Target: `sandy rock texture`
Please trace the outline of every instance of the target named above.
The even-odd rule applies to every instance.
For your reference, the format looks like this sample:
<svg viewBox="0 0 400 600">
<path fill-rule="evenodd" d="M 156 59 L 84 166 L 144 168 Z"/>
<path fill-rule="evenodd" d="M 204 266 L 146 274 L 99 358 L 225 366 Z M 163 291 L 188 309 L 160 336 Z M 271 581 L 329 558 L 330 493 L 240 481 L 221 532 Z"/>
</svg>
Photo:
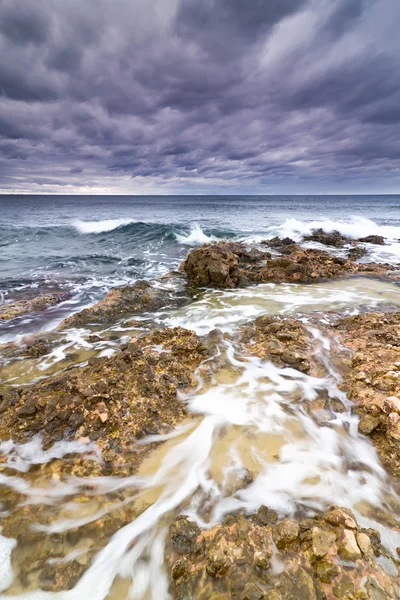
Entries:
<svg viewBox="0 0 400 600">
<path fill-rule="evenodd" d="M 202 531 L 192 520 L 180 515 L 170 527 L 167 560 L 170 572 L 172 595 L 176 599 L 217 600 L 338 600 L 395 600 L 399 598 L 399 578 L 386 572 L 377 561 L 377 557 L 385 550 L 381 549 L 379 532 L 360 528 L 353 514 L 347 509 L 335 506 L 328 509 L 324 515 L 313 518 L 278 520 L 278 516 L 265 507 L 261 507 L 257 514 L 247 517 L 243 515 L 227 516 L 222 524 Z M 267 511 L 271 518 L 265 522 L 264 516 Z M 392 558 L 387 559 L 393 563 L 395 573 L 397 566 Z"/>
</svg>

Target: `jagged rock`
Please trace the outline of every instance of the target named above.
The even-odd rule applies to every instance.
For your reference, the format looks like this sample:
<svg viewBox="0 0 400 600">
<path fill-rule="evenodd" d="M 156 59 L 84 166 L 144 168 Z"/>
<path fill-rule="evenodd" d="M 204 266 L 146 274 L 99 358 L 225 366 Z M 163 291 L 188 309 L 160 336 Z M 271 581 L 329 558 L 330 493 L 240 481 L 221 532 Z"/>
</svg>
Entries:
<svg viewBox="0 0 400 600">
<path fill-rule="evenodd" d="M 170 538 L 166 550 L 166 562 L 171 568 L 171 593 L 176 600 L 191 598 L 202 600 L 218 599 L 257 600 L 336 600 L 340 599 L 399 600 L 399 578 L 386 572 L 378 562 L 373 551 L 373 530 L 360 530 L 350 511 L 334 506 L 326 513 L 334 524 L 319 516 L 298 522 L 286 519 L 276 525 L 261 525 L 253 518 L 228 516 L 222 525 L 200 531 L 196 541 L 196 550 L 187 555 L 183 566 Z M 274 548 L 273 540 L 279 542 L 278 549 Z M 301 531 L 310 535 L 301 535 Z M 360 596 L 359 590 L 365 590 Z"/>
<path fill-rule="evenodd" d="M 377 245 L 385 245 L 385 239 L 383 236 L 375 235 L 372 235 L 361 238 L 358 239 L 359 242 L 369 243 Z"/>
<path fill-rule="evenodd" d="M 361 552 L 358 546 L 354 532 L 350 530 L 345 529 L 340 537 L 338 541 L 338 550 L 341 557 L 345 560 L 355 561 L 361 558 Z"/>
<path fill-rule="evenodd" d="M 360 415 L 359 431 L 366 435 L 370 435 L 387 469 L 395 474 L 400 476 L 400 426 L 399 419 L 400 378 L 397 365 L 400 361 L 400 312 L 368 313 L 342 319 L 335 325 L 335 332 L 342 344 L 353 351 L 349 368 L 344 368 L 343 388 L 355 405 L 354 410 Z"/>
<path fill-rule="evenodd" d="M 258 318 L 250 325 L 244 326 L 239 335 L 239 340 L 243 345 L 246 353 L 270 360 L 280 367 L 291 367 L 305 373 L 309 372 L 313 365 L 312 350 L 312 336 L 303 323 L 294 319 L 280 319 L 276 317 L 263 316 Z"/>
<path fill-rule="evenodd" d="M 13 302 L 0 305 L 0 320 L 7 321 L 29 313 L 41 311 L 49 307 L 60 303 L 66 300 L 69 295 L 65 292 L 52 292 L 54 293 L 43 294 L 28 300 L 20 300 Z"/>
<path fill-rule="evenodd" d="M 196 546 L 196 540 L 200 534 L 200 529 L 196 523 L 191 519 L 183 515 L 176 518 L 169 528 L 169 532 L 174 549 L 181 555 L 190 554 Z"/>
<path fill-rule="evenodd" d="M 313 249 L 307 250 L 297 247 L 290 254 L 272 259 L 268 253 L 264 253 L 254 249 L 250 250 L 243 243 L 229 242 L 221 242 L 214 244 L 207 244 L 190 252 L 186 260 L 182 263 L 181 268 L 187 275 L 189 283 L 194 286 L 205 287 L 231 288 L 248 285 L 252 283 L 283 282 L 311 283 L 361 273 L 366 273 L 382 276 L 395 269 L 392 265 L 369 263 L 361 264 L 341 257 L 333 256 L 327 252 Z"/>
<path fill-rule="evenodd" d="M 351 260 L 355 261 L 363 257 L 367 254 L 367 249 L 361 246 L 357 246 L 350 249 L 347 254 L 347 257 Z"/>
<path fill-rule="evenodd" d="M 325 232 L 322 228 L 318 228 L 313 230 L 311 234 L 303 236 L 303 241 L 314 241 L 326 245 L 338 248 L 340 248 L 350 241 L 349 239 L 336 230 L 331 232 Z"/>
<path fill-rule="evenodd" d="M 336 539 L 336 535 L 332 532 L 323 530 L 317 527 L 313 527 L 312 532 L 312 551 L 314 556 L 318 559 L 323 558 L 330 550 L 333 543 Z"/>
<path fill-rule="evenodd" d="M 283 548 L 295 540 L 296 540 L 299 534 L 300 530 L 299 524 L 289 519 L 286 519 L 278 525 L 273 528 L 272 532 L 273 538 L 278 548 Z"/>
<path fill-rule="evenodd" d="M 96 441 L 105 463 L 112 463 L 114 472 L 121 468 L 134 468 L 147 451 L 145 446 L 139 447 L 126 463 L 125 451 L 130 452 L 135 439 L 167 430 L 186 415 L 185 405 L 179 400 L 177 392 L 195 384 L 194 371 L 213 351 L 213 346 L 206 347 L 193 332 L 179 327 L 161 331 L 155 330 L 143 337 L 134 339 L 119 352 L 111 357 L 95 358 L 90 359 L 88 366 L 67 371 L 33 385 L 15 390 L 1 390 L 0 407 L 2 418 L 0 424 L 0 439 L 5 440 L 11 438 L 16 442 L 25 442 L 39 432 L 43 437 L 43 444 L 47 448 L 60 439 Z M 89 473 L 84 457 L 77 456 L 76 461 L 64 461 L 63 468 L 75 470 L 82 468 L 85 474 L 99 473 L 108 465 L 92 461 Z"/>
<path fill-rule="evenodd" d="M 190 296 L 185 289 L 181 275 L 171 274 L 155 281 L 140 280 L 133 284 L 111 289 L 103 300 L 91 307 L 74 314 L 66 319 L 59 325 L 58 330 L 73 327 L 80 327 L 90 324 L 106 324 L 113 323 L 124 317 L 139 313 L 158 310 L 169 305 L 178 306 L 190 300 Z"/>
<path fill-rule="evenodd" d="M 356 521 L 353 512 L 346 508 L 331 507 L 324 515 L 324 519 L 329 523 L 336 526 L 338 525 L 342 525 L 348 529 L 356 529 L 357 527 Z"/>
</svg>

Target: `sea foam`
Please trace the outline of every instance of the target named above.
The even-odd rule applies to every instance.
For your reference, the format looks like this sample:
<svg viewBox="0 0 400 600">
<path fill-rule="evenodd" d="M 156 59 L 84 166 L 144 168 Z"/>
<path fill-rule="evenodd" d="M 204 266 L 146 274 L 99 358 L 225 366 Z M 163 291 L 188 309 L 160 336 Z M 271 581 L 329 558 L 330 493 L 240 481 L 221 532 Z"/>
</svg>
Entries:
<svg viewBox="0 0 400 600">
<path fill-rule="evenodd" d="M 75 220 L 73 223 L 74 228 L 81 234 L 95 234 L 107 232 L 111 231 L 125 225 L 136 222 L 135 219 L 125 218 L 119 219 L 110 219 L 98 221 L 89 221 Z"/>
<path fill-rule="evenodd" d="M 178 243 L 191 246 L 195 246 L 200 245 L 214 241 L 218 239 L 213 236 L 207 236 L 198 224 L 196 223 L 191 225 L 189 234 L 180 234 L 176 233 L 175 236 Z"/>
</svg>

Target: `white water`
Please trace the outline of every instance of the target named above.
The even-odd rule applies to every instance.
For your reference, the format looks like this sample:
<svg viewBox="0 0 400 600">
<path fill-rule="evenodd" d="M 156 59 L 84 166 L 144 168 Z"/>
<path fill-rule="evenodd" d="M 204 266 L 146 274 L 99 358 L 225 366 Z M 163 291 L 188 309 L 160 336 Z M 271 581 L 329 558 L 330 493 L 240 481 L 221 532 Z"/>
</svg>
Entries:
<svg viewBox="0 0 400 600">
<path fill-rule="evenodd" d="M 87 221 L 77 220 L 73 221 L 73 226 L 79 233 L 84 234 L 96 234 L 100 233 L 109 232 L 121 226 L 136 222 L 136 219 L 126 218 L 119 219 L 109 219 L 97 221 Z"/>
<path fill-rule="evenodd" d="M 218 240 L 213 236 L 207 236 L 200 227 L 197 223 L 193 223 L 190 227 L 190 234 L 180 234 L 176 233 L 175 236 L 178 243 L 190 246 L 197 246 L 212 242 Z"/>
</svg>

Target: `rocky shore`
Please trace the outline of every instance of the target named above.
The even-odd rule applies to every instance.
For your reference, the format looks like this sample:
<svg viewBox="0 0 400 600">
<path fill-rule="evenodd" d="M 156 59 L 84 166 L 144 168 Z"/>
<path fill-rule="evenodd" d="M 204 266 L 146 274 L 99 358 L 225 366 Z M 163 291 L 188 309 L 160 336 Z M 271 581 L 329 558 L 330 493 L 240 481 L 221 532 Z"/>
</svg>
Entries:
<svg viewBox="0 0 400 600">
<path fill-rule="evenodd" d="M 316 351 L 316 338 L 305 319 L 263 316 L 244 325 L 229 340 L 217 331 L 201 338 L 184 327 L 156 328 L 120 345 L 112 357 L 91 357 L 87 365 L 71 368 L 27 386 L 0 386 L 0 441 L 23 445 L 38 436 L 44 452 L 59 442 L 79 442 L 80 451 L 68 453 L 68 460 L 53 461 L 41 467 L 43 477 L 131 476 L 157 444 L 137 444 L 143 437 L 170 433 L 175 426 L 190 416 L 181 395 L 195 389 L 201 378 L 208 382 L 224 364 L 223 341 L 229 341 L 242 356 L 254 356 L 311 377 L 328 377 L 327 368 Z M 288 520 L 263 505 L 255 515 L 232 514 L 217 526 L 205 530 L 183 515 L 170 524 L 165 557 L 174 599 L 222 600 L 235 597 L 239 600 L 309 600 L 360 599 L 382 600 L 399 598 L 398 560 L 383 547 L 378 531 L 362 528 L 350 510 L 335 506 L 314 517 L 299 514 Z M 313 283 L 358 275 L 398 280 L 400 270 L 390 265 L 356 261 L 366 253 L 365 247 L 354 244 L 346 258 L 322 250 L 306 249 L 288 239 L 275 239 L 267 242 L 274 254 L 233 241 L 208 244 L 190 252 L 179 272 L 150 282 L 142 281 L 110 291 L 104 300 L 64 320 L 57 330 L 94 325 L 108 326 L 128 316 L 145 314 L 191 302 L 207 287 L 230 289 L 264 283 Z M 400 476 L 400 312 L 367 312 L 353 316 L 316 320 L 319 332 L 329 340 L 331 358 L 342 378 L 339 386 L 353 404 L 352 412 L 359 416 L 358 431 L 372 440 L 387 471 L 393 478 Z M 30 585 L 32 573 L 38 573 L 42 589 L 71 589 L 88 565 L 58 567 L 48 574 L 51 545 L 37 563 L 27 561 L 20 579 Z M 3 535 L 24 540 L 26 523 L 37 516 L 32 505 L 22 508 L 24 495 L 11 495 L 5 509 L 12 511 L 5 516 Z M 0 306 L 0 320 L 12 319 L 30 311 L 41 310 L 63 299 L 57 295 Z M 43 335 L 15 355 L 35 358 L 48 352 L 52 337 Z M 309 240 L 342 249 L 349 241 L 337 235 L 315 231 Z M 102 543 L 127 521 L 127 513 L 120 511 L 104 534 Z M 2 467 L 5 474 L 14 473 L 5 454 Z M 390 562 L 390 568 L 383 568 L 381 557 Z M 363 244 L 382 242 L 365 238 Z M 40 536 L 29 542 L 40 546 Z"/>
<path fill-rule="evenodd" d="M 347 509 L 334 506 L 329 508 L 323 515 L 312 518 L 287 519 L 280 520 L 275 512 L 262 505 L 257 513 L 249 517 L 228 515 L 222 524 L 212 528 L 201 530 L 193 521 L 182 515 L 170 525 L 169 532 L 170 551 L 167 555 L 171 571 L 173 596 L 180 600 L 191 598 L 199 600 L 302 600 L 371 599 L 394 600 L 399 597 L 399 580 L 397 576 L 390 576 L 378 562 L 378 557 L 383 557 L 386 551 L 381 547 L 379 531 L 360 528 L 352 512 Z M 396 572 L 397 568 L 390 556 L 385 558 L 392 563 Z"/>
</svg>

